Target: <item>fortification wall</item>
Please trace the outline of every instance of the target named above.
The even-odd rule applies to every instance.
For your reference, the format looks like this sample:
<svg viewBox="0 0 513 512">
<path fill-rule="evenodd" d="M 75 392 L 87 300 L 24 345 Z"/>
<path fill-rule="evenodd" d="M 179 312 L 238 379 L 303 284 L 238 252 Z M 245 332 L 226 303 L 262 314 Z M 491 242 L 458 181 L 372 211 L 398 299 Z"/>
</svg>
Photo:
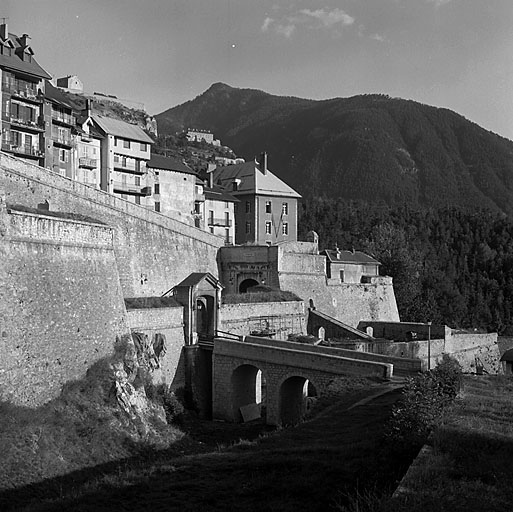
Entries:
<svg viewBox="0 0 513 512">
<path fill-rule="evenodd" d="M 18 405 L 37 406 L 58 395 L 65 381 L 82 378 L 88 368 L 98 360 L 111 354 L 117 338 L 129 333 L 126 314 L 113 246 L 113 229 L 104 225 L 6 210 L 5 205 L 0 205 L 0 342 L 0 398 Z"/>
<path fill-rule="evenodd" d="M 263 331 L 266 329 L 275 333 L 274 337 L 277 339 L 282 339 L 286 340 L 289 334 L 306 333 L 306 320 L 304 303 L 301 301 L 290 301 L 288 302 L 277 302 L 238 304 L 223 304 L 220 309 L 220 330 L 242 336 L 246 336 L 255 331 Z"/>
<path fill-rule="evenodd" d="M 312 301 L 316 309 L 338 320 L 356 328 L 361 320 L 379 320 L 393 322 L 399 322 L 399 315 L 391 278 L 379 280 L 377 283 L 353 284 L 344 283 L 328 284 L 324 275 L 318 273 L 310 274 L 300 274 L 289 272 L 280 272 L 280 284 L 281 288 L 295 293 L 308 304 Z"/>
<path fill-rule="evenodd" d="M 0 190 L 4 190 L 7 203 L 35 207 L 47 200 L 52 211 L 77 213 L 99 220 L 114 228 L 114 248 L 124 297 L 159 296 L 181 281 L 192 272 L 209 272 L 217 276 L 216 256 L 218 249 L 224 243 L 221 238 L 176 220 L 83 184 L 78 183 L 50 171 L 28 163 L 0 152 Z"/>
<path fill-rule="evenodd" d="M 160 368 L 153 371 L 152 378 L 155 383 L 164 383 L 171 386 L 173 390 L 185 387 L 185 363 L 183 351 L 184 343 L 183 307 L 166 307 L 160 308 L 128 309 L 127 314 L 129 327 L 132 332 L 141 332 L 147 335 L 153 345 L 157 334 L 165 335 L 165 354 L 160 360 Z"/>
</svg>

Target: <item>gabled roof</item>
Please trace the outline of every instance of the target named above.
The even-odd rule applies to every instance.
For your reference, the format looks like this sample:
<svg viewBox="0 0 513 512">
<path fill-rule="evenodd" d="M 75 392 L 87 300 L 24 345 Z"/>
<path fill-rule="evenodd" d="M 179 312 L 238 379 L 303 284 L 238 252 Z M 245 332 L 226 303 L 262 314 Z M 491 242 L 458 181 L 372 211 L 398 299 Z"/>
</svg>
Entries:
<svg viewBox="0 0 513 512">
<path fill-rule="evenodd" d="M 11 56 L 0 54 L 0 68 L 7 68 L 14 71 L 22 72 L 40 79 L 50 79 L 52 78 L 37 62 L 32 56 L 30 61 L 25 61 L 20 58 L 19 53 L 19 49 L 22 47 L 19 41 L 20 38 L 14 34 L 9 33 L 9 37 L 6 41 L 0 42 L 0 44 L 5 44 L 8 40 L 12 43 L 8 46 L 13 47 L 13 51 L 11 52 Z M 33 55 L 33 52 L 29 46 L 24 50 L 29 50 L 30 55 Z"/>
<path fill-rule="evenodd" d="M 235 202 L 241 202 L 231 194 L 227 192 L 224 188 L 219 186 L 215 186 L 212 188 L 204 186 L 204 193 L 205 199 L 209 200 L 229 202 Z"/>
<path fill-rule="evenodd" d="M 263 173 L 259 162 L 251 161 L 239 164 L 231 165 L 223 167 L 219 167 L 214 171 L 214 183 L 228 189 L 232 195 L 256 194 L 263 195 L 297 198 L 302 197 L 298 193 L 280 179 L 269 170 Z M 237 190 L 232 190 L 234 180 L 240 180 Z"/>
<path fill-rule="evenodd" d="M 223 288 L 218 279 L 209 272 L 203 273 L 197 272 L 191 274 L 177 285 L 173 288 L 186 287 L 192 287 L 198 285 L 201 281 L 206 280 L 214 287 Z"/>
<path fill-rule="evenodd" d="M 345 251 L 330 250 L 328 249 L 321 252 L 321 254 L 326 255 L 331 262 L 340 263 L 367 264 L 381 265 L 381 263 L 372 257 L 362 252 L 358 251 L 351 251 L 343 250 Z"/>
<path fill-rule="evenodd" d="M 152 144 L 154 143 L 153 139 L 142 130 L 139 126 L 130 124 L 123 121 L 95 114 L 94 113 L 91 117 L 100 129 L 106 134 L 125 139 Z"/>
<path fill-rule="evenodd" d="M 151 154 L 151 159 L 146 163 L 147 167 L 150 167 L 154 169 L 167 170 L 179 172 L 189 174 L 196 175 L 196 172 L 178 159 L 155 154 Z"/>
</svg>

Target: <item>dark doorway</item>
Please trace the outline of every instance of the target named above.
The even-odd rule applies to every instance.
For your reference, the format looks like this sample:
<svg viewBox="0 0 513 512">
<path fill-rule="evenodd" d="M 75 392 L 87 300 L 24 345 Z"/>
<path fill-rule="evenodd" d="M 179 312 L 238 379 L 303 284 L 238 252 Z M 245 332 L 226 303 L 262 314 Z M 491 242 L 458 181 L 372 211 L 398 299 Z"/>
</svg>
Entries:
<svg viewBox="0 0 513 512">
<path fill-rule="evenodd" d="M 239 288 L 239 293 L 246 293 L 249 287 L 257 286 L 260 283 L 254 279 L 246 279 L 240 283 Z"/>
</svg>

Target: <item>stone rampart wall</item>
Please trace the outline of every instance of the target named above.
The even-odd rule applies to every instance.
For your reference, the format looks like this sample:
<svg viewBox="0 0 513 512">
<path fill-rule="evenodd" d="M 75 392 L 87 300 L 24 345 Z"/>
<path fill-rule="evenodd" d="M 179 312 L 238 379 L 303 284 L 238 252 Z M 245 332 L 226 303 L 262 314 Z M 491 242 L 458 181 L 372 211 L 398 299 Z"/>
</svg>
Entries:
<svg viewBox="0 0 513 512">
<path fill-rule="evenodd" d="M 0 398 L 18 405 L 37 406 L 58 395 L 65 382 L 83 377 L 87 369 L 100 359 L 112 354 L 116 340 L 129 332 L 123 297 L 120 285 L 113 245 L 113 233 L 110 227 L 101 225 L 11 211 L 0 205 L 0 350 Z"/>
<path fill-rule="evenodd" d="M 220 330 L 242 336 L 249 335 L 251 332 L 268 330 L 274 332 L 277 339 L 287 339 L 289 334 L 295 334 L 306 333 L 306 320 L 304 303 L 301 301 L 289 301 L 287 302 L 249 303 L 229 304 L 223 304 L 220 309 Z"/>
<path fill-rule="evenodd" d="M 183 352 L 183 348 L 185 343 L 184 336 L 183 307 L 167 307 L 160 308 L 129 309 L 127 312 L 129 326 L 132 332 L 141 332 L 148 335 L 149 338 L 153 345 L 156 334 L 164 334 L 166 343 L 165 346 L 166 350 L 165 354 L 160 360 L 160 367 L 153 372 L 152 377 L 156 383 L 164 383 L 171 386 L 172 390 L 185 387 L 185 364 Z"/>
<path fill-rule="evenodd" d="M 75 182 L 56 173 L 25 162 L 0 152 L 0 190 L 4 191 L 7 204 L 17 204 L 34 207 L 48 200 L 50 210 L 81 214 L 102 222 L 114 228 L 114 248 L 123 292 L 125 297 L 159 296 L 181 281 L 192 272 L 209 272 L 217 276 L 217 266 L 216 257 L 218 249 L 225 242 L 220 238 L 176 220 L 83 184 Z"/>
<path fill-rule="evenodd" d="M 357 327 L 361 320 L 380 320 L 392 322 L 399 322 L 399 315 L 392 284 L 353 284 L 339 283 L 328 286 L 325 276 L 320 274 L 308 274 L 280 273 L 280 287 L 295 293 L 309 305 L 311 299 L 316 309 L 332 317 L 353 327 Z"/>
</svg>

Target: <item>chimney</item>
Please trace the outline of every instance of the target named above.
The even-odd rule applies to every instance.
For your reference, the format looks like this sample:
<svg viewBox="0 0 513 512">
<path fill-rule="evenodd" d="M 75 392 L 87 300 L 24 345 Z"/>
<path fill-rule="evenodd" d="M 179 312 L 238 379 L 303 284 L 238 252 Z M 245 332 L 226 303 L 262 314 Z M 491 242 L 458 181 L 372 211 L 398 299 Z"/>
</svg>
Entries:
<svg viewBox="0 0 513 512">
<path fill-rule="evenodd" d="M 3 18 L 3 21 L 1 25 L 0 23 L 0 37 L 4 42 L 8 37 L 8 26 L 7 22 L 5 18 Z"/>
<path fill-rule="evenodd" d="M 29 47 L 29 42 L 30 36 L 27 34 L 23 34 L 20 39 L 20 43 L 23 49 L 25 49 L 28 45 Z"/>
<path fill-rule="evenodd" d="M 216 164 L 210 163 L 208 163 L 207 171 L 208 179 L 208 184 L 209 188 L 213 189 L 214 183 L 214 172 L 217 168 Z"/>
<path fill-rule="evenodd" d="M 88 98 L 86 98 L 85 101 L 85 106 L 84 111 L 83 111 L 86 116 L 89 117 L 91 116 L 91 100 Z"/>
<path fill-rule="evenodd" d="M 264 151 L 261 155 L 260 164 L 260 168 L 261 172 L 265 175 L 267 171 L 267 153 Z"/>
</svg>

